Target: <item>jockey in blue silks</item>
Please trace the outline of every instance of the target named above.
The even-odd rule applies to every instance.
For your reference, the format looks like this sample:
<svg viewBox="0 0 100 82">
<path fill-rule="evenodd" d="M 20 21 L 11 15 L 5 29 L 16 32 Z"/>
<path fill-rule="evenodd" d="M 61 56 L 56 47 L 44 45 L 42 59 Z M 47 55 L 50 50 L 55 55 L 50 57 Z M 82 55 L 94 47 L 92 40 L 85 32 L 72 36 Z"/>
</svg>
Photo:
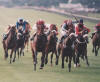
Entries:
<svg viewBox="0 0 100 82">
<path fill-rule="evenodd" d="M 17 22 L 16 23 L 16 27 L 19 32 L 19 29 L 21 29 L 23 33 L 24 32 L 25 32 L 26 27 L 26 23 L 27 23 L 23 18 L 19 18 Z M 22 28 L 20 28 L 21 26 Z"/>
</svg>

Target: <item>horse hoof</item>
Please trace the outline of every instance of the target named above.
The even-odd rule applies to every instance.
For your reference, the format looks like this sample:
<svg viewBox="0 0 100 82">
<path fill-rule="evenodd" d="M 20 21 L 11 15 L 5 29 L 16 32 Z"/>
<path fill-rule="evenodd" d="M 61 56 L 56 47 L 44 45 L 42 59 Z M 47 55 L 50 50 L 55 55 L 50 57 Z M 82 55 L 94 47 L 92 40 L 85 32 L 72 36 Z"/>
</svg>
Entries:
<svg viewBox="0 0 100 82">
<path fill-rule="evenodd" d="M 70 72 L 71 72 L 70 68 L 69 71 Z"/>
<path fill-rule="evenodd" d="M 64 66 L 62 66 L 62 69 L 64 69 Z"/>
<path fill-rule="evenodd" d="M 74 66 L 75 69 L 77 67 L 75 63 Z"/>
<path fill-rule="evenodd" d="M 15 60 L 12 61 L 15 62 Z"/>
<path fill-rule="evenodd" d="M 78 64 L 77 67 L 80 67 L 80 64 Z"/>
<path fill-rule="evenodd" d="M 87 66 L 89 67 L 90 65 L 88 62 Z"/>
<path fill-rule="evenodd" d="M 40 67 L 40 69 L 43 69 L 43 67 Z"/>
<path fill-rule="evenodd" d="M 58 63 L 55 64 L 58 65 Z"/>
</svg>

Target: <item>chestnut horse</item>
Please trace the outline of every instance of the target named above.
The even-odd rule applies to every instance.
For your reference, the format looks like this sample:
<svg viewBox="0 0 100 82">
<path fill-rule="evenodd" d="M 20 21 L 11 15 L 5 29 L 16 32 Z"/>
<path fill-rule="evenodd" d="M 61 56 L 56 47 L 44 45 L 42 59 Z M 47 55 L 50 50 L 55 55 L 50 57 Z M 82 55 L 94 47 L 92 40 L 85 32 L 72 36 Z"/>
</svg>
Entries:
<svg viewBox="0 0 100 82">
<path fill-rule="evenodd" d="M 36 70 L 37 58 L 37 56 L 38 52 L 42 52 L 41 61 L 40 69 L 43 69 L 44 65 L 45 51 L 46 46 L 47 42 L 47 37 L 45 33 L 44 35 L 44 28 L 41 24 L 39 28 L 38 26 L 37 32 L 34 37 L 34 39 L 31 43 L 31 47 L 33 60 L 34 66 L 34 70 Z"/>
<path fill-rule="evenodd" d="M 57 31 L 53 30 L 51 31 L 50 32 L 50 33 L 47 38 L 48 38 L 48 41 L 46 46 L 46 50 L 45 63 L 46 65 L 48 62 L 48 55 L 51 51 L 52 55 L 51 53 L 51 67 L 52 65 L 53 54 L 55 53 L 56 57 L 57 60 L 58 59 L 57 56 L 58 58 L 56 48 L 57 41 L 56 32 Z M 56 59 L 56 63 L 58 62 Z"/>
<path fill-rule="evenodd" d="M 7 40 L 3 40 L 3 46 L 5 54 L 5 59 L 9 58 L 8 57 L 8 50 L 11 49 L 10 58 L 10 65 L 12 62 L 12 55 L 14 50 L 15 52 L 16 46 L 16 26 L 12 26 L 10 29 L 10 30 L 6 39 Z M 14 62 L 14 59 L 13 60 Z"/>
<path fill-rule="evenodd" d="M 27 46 L 27 51 L 28 53 L 28 48 L 30 35 L 30 31 L 31 27 L 29 23 L 27 21 L 26 23 L 26 29 L 24 34 L 25 38 L 25 46 Z"/>
</svg>

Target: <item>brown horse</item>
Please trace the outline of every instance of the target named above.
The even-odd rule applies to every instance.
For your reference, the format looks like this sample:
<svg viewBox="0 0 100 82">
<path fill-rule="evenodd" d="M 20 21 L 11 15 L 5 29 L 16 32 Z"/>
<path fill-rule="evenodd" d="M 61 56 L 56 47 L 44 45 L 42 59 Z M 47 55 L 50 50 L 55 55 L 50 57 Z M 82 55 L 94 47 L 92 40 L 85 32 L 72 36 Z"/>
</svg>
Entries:
<svg viewBox="0 0 100 82">
<path fill-rule="evenodd" d="M 98 32 L 96 32 L 92 39 L 93 48 L 92 52 L 96 51 L 95 52 L 95 56 L 99 55 L 98 54 L 98 51 L 100 47 L 100 33 Z"/>
<path fill-rule="evenodd" d="M 57 51 L 57 53 L 58 59 L 59 57 L 62 52 L 63 44 L 63 40 L 61 43 L 60 41 L 57 45 L 57 49 L 56 47 Z M 75 32 L 73 28 L 73 27 L 69 29 L 68 30 L 66 34 L 69 35 L 67 37 L 72 33 L 74 33 Z M 66 61 L 67 63 L 67 58 Z M 58 62 L 57 63 L 58 65 Z"/>
<path fill-rule="evenodd" d="M 19 60 L 19 55 L 21 56 L 22 53 L 24 57 L 24 53 L 25 43 L 25 35 L 24 35 L 22 30 L 19 30 L 17 34 L 16 49 L 15 52 L 15 58 L 16 56 L 16 50 L 18 53 L 18 58 Z M 19 52 L 20 52 L 21 53 L 19 53 Z M 15 59 L 14 60 L 15 62 Z"/>
<path fill-rule="evenodd" d="M 87 41 L 86 41 L 84 36 L 83 35 L 79 35 L 76 40 L 75 46 L 76 58 L 76 67 L 79 66 L 80 66 L 80 58 L 79 60 L 80 56 L 84 61 L 84 56 L 86 60 L 86 63 L 89 67 L 89 64 L 87 54 Z"/>
<path fill-rule="evenodd" d="M 45 64 L 49 63 L 48 62 L 48 55 L 51 51 L 52 54 L 51 55 L 51 67 L 52 65 L 52 61 L 53 55 L 55 52 L 56 58 L 57 59 L 58 59 L 57 56 L 58 58 L 56 48 L 57 41 L 56 32 L 57 31 L 54 30 L 50 31 L 50 33 L 47 38 L 48 38 L 48 41 L 46 47 L 46 51 Z M 56 60 L 56 64 L 58 61 L 59 60 Z"/>
<path fill-rule="evenodd" d="M 12 61 L 12 55 L 14 50 L 15 52 L 16 46 L 16 26 L 12 26 L 10 29 L 10 30 L 7 36 L 6 40 L 3 40 L 3 46 L 5 54 L 4 58 L 5 57 L 6 60 L 8 57 L 8 50 L 11 49 L 10 58 L 10 65 Z"/>
<path fill-rule="evenodd" d="M 74 33 L 72 33 L 63 41 L 62 54 L 62 68 L 64 68 L 64 60 L 66 56 L 68 62 L 69 62 L 68 65 L 68 69 L 70 73 L 71 70 L 71 62 L 73 57 L 74 63 L 75 65 L 75 54 L 74 43 L 76 38 Z M 68 61 L 68 60 L 69 60 L 69 61 Z"/>
<path fill-rule="evenodd" d="M 26 25 L 26 29 L 24 34 L 25 36 L 25 47 L 27 44 L 27 51 L 28 53 L 28 48 L 30 35 L 30 30 L 31 28 L 29 23 L 27 21 Z"/>
<path fill-rule="evenodd" d="M 32 52 L 33 56 L 32 54 L 33 58 L 34 66 L 34 70 L 36 70 L 37 58 L 37 54 L 38 52 L 42 52 L 41 62 L 40 69 L 43 69 L 44 65 L 45 51 L 46 46 L 47 42 L 47 37 L 44 33 L 44 26 L 40 25 L 38 28 L 37 32 L 34 37 L 34 39 L 31 43 L 31 48 Z"/>
</svg>

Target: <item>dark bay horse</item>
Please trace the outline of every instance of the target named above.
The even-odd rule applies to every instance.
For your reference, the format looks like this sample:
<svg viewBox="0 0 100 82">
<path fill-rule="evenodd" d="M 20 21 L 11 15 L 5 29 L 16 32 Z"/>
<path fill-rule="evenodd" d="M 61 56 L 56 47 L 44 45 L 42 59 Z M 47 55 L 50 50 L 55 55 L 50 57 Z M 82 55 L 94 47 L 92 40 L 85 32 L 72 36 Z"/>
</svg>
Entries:
<svg viewBox="0 0 100 82">
<path fill-rule="evenodd" d="M 16 50 L 18 53 L 18 60 L 19 58 L 19 54 L 21 56 L 22 53 L 24 57 L 24 53 L 25 43 L 25 35 L 24 35 L 22 30 L 18 30 L 20 31 L 17 33 L 16 45 L 15 56 L 16 58 Z M 14 61 L 15 63 L 15 58 Z"/>
<path fill-rule="evenodd" d="M 92 52 L 95 52 L 95 56 L 99 55 L 98 54 L 98 51 L 100 47 L 100 32 L 96 32 L 92 39 L 93 48 Z"/>
<path fill-rule="evenodd" d="M 40 69 L 43 69 L 44 65 L 45 54 L 45 50 L 47 42 L 47 37 L 44 33 L 44 26 L 40 25 L 38 28 L 37 32 L 34 37 L 34 39 L 31 43 L 31 47 L 33 60 L 34 66 L 34 70 L 36 70 L 37 58 L 37 56 L 38 52 L 42 52 L 41 61 Z"/>
<path fill-rule="evenodd" d="M 75 46 L 76 60 L 76 67 L 79 66 L 80 66 L 80 58 L 79 60 L 80 56 L 84 61 L 84 56 L 86 60 L 86 63 L 89 67 L 89 64 L 87 54 L 87 41 L 85 39 L 84 35 L 79 35 L 76 40 Z"/>
<path fill-rule="evenodd" d="M 58 59 L 59 57 L 62 52 L 63 45 L 63 41 L 58 43 L 57 44 L 57 48 L 56 46 L 57 52 L 57 53 Z M 73 27 L 69 29 L 68 30 L 66 34 L 69 36 L 70 34 L 75 32 L 73 28 Z M 66 61 L 67 63 L 67 58 Z M 58 65 L 58 62 L 57 63 Z"/>
<path fill-rule="evenodd" d="M 56 59 L 58 59 L 57 56 L 58 58 L 56 48 L 57 43 L 57 39 L 56 32 L 57 31 L 53 30 L 51 31 L 50 32 L 50 33 L 47 38 L 48 40 L 46 47 L 46 51 L 45 60 L 45 64 L 49 63 L 48 62 L 48 55 L 51 51 L 52 55 L 51 53 L 51 67 L 52 65 L 53 54 L 55 53 L 56 57 Z M 58 61 L 59 60 L 56 60 L 56 64 Z"/>
<path fill-rule="evenodd" d="M 75 33 L 71 33 L 63 42 L 62 53 L 61 57 L 62 55 L 62 68 L 64 68 L 64 62 L 65 56 L 67 58 L 68 62 L 68 69 L 70 73 L 71 70 L 71 62 L 73 57 L 74 62 L 75 64 L 75 55 L 74 44 L 76 37 L 75 38 Z"/>
<path fill-rule="evenodd" d="M 12 61 L 12 55 L 14 50 L 15 52 L 16 46 L 16 26 L 12 25 L 14 26 L 11 26 L 11 27 L 6 40 L 3 40 L 3 46 L 5 54 L 5 59 L 9 58 L 8 57 L 8 50 L 10 49 L 11 50 L 10 57 L 10 65 Z"/>
</svg>

